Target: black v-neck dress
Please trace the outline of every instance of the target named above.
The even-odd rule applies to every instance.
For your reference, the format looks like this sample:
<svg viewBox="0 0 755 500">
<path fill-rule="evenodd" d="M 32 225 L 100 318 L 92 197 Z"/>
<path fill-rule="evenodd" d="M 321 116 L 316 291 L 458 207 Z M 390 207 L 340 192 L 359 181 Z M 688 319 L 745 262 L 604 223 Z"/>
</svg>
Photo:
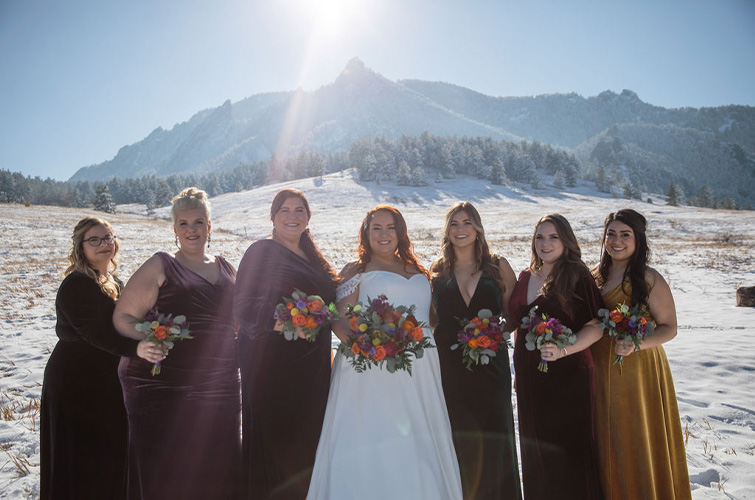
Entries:
<svg viewBox="0 0 755 500">
<path fill-rule="evenodd" d="M 466 368 L 462 360 L 462 349 L 450 350 L 457 341 L 457 334 L 462 327 L 461 320 L 471 320 L 482 309 L 490 309 L 494 315 L 501 314 L 502 292 L 492 276 L 482 273 L 469 305 L 465 303 L 453 274 L 448 278 L 433 279 L 433 302 L 438 318 L 438 324 L 434 332 L 440 361 L 442 383 L 461 472 L 464 499 L 510 499 L 521 498 L 511 396 L 511 374 L 508 350 L 504 348 L 486 365 L 474 365 L 471 371 Z"/>
</svg>

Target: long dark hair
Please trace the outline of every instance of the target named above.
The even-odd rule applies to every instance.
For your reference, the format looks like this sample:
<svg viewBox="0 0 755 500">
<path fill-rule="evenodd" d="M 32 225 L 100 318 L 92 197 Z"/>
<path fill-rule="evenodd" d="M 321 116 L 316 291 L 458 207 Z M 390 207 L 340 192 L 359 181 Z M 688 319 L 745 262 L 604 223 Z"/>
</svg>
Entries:
<svg viewBox="0 0 755 500">
<path fill-rule="evenodd" d="M 334 269 L 322 254 L 312 238 L 309 228 L 306 228 L 300 236 L 299 245 L 309 261 L 319 266 L 330 278 L 333 283 L 337 284 L 339 279 Z M 290 188 L 279 191 L 275 196 L 271 205 L 270 216 L 272 221 L 287 199 L 291 197 L 298 197 L 302 202 L 305 208 L 307 215 L 307 222 L 311 217 L 311 210 L 307 200 L 303 192 Z"/>
<path fill-rule="evenodd" d="M 409 239 L 408 232 L 405 220 L 399 210 L 389 205 L 379 205 L 368 211 L 360 226 L 358 251 L 357 272 L 363 272 L 366 265 L 370 262 L 372 255 L 372 249 L 369 242 L 369 229 L 370 223 L 375 214 L 380 211 L 386 211 L 392 215 L 398 240 L 398 245 L 396 253 L 403 264 L 414 268 L 426 276 L 428 276 L 428 272 L 420 263 L 413 250 L 413 245 Z"/>
<path fill-rule="evenodd" d="M 455 204 L 449 209 L 446 215 L 441 247 L 442 256 L 433 263 L 431 270 L 433 279 L 449 278 L 454 271 L 455 255 L 453 245 L 448 235 L 452 219 L 460 212 L 465 212 L 469 217 L 472 225 L 477 232 L 474 245 L 475 253 L 476 270 L 481 270 L 494 278 L 505 293 L 505 285 L 501 280 L 498 256 L 490 252 L 481 218 L 477 210 L 470 202 L 463 201 Z"/>
<path fill-rule="evenodd" d="M 605 283 L 612 265 L 612 259 L 605 247 L 606 238 L 609 225 L 615 221 L 623 223 L 630 227 L 634 233 L 635 247 L 634 253 L 630 257 L 622 279 L 622 289 L 625 293 L 624 282 L 628 278 L 632 288 L 631 299 L 632 304 L 646 303 L 649 295 L 649 288 L 645 276 L 650 256 L 650 251 L 647 240 L 646 232 L 647 222 L 644 216 L 632 209 L 623 209 L 612 213 L 605 218 L 603 237 L 601 244 L 601 252 L 600 263 L 598 267 L 598 278 L 601 283 Z"/>
<path fill-rule="evenodd" d="M 578 298 L 575 292 L 576 286 L 580 276 L 589 271 L 581 258 L 581 250 L 575 235 L 567 219 L 559 214 L 550 214 L 542 217 L 536 224 L 531 243 L 531 249 L 532 253 L 530 271 L 537 271 L 542 267 L 543 263 L 537 253 L 535 245 L 537 230 L 540 225 L 549 222 L 553 224 L 564 248 L 562 255 L 556 262 L 552 270 L 540 289 L 543 296 L 550 296 L 556 299 L 565 311 L 571 311 L 573 302 Z"/>
</svg>

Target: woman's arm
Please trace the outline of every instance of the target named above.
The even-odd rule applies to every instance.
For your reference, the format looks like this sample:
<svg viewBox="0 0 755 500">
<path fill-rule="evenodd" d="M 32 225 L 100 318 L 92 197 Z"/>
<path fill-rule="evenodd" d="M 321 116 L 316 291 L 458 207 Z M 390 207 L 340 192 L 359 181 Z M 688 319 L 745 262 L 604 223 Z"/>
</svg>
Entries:
<svg viewBox="0 0 755 500">
<path fill-rule="evenodd" d="M 516 276 L 508 261 L 504 257 L 499 257 L 499 267 L 501 279 L 504 286 L 501 311 L 504 318 L 508 317 L 508 304 L 517 281 Z"/>
<path fill-rule="evenodd" d="M 648 268 L 645 275 L 650 290 L 648 298 L 648 305 L 651 313 L 656 323 L 653 333 L 642 340 L 640 350 L 658 346 L 673 339 L 677 334 L 677 318 L 674 300 L 670 288 L 662 275 L 652 268 Z M 615 345 L 615 353 L 625 357 L 634 352 L 634 343 L 617 341 Z"/>
<path fill-rule="evenodd" d="M 602 327 L 597 319 L 592 319 L 583 326 L 576 334 L 577 340 L 575 344 L 567 346 L 560 350 L 555 344 L 545 344 L 541 349 L 541 354 L 546 361 L 554 361 L 581 351 L 588 348 L 602 337 L 603 333 Z"/>
<path fill-rule="evenodd" d="M 349 320 L 346 315 L 347 304 L 355 305 L 358 299 L 359 293 L 359 284 L 347 295 L 342 297 L 336 302 L 336 306 L 339 313 L 339 319 L 332 324 L 332 329 L 335 334 L 342 342 L 346 342 L 351 333 L 351 329 L 349 325 Z M 357 274 L 356 264 L 352 262 L 346 265 L 339 274 L 343 278 L 341 283 L 345 284 Z"/>
<path fill-rule="evenodd" d="M 112 324 L 112 314 L 114 307 L 112 299 L 103 294 L 98 284 L 85 275 L 77 273 L 66 279 L 59 289 L 56 299 L 56 310 L 58 317 L 58 323 L 57 328 L 66 336 L 74 335 L 86 343 L 117 356 L 134 356 L 137 351 L 137 341 L 125 338 L 118 334 Z"/>
</svg>

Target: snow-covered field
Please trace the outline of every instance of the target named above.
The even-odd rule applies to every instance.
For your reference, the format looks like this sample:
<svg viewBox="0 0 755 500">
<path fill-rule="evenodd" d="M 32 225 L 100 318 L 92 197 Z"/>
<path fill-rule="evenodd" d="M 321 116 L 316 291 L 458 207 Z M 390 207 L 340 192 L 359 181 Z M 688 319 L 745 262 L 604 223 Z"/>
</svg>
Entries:
<svg viewBox="0 0 755 500">
<path fill-rule="evenodd" d="M 251 241 L 270 235 L 269 207 L 274 194 L 283 187 L 303 189 L 314 212 L 310 227 L 322 251 L 338 269 L 353 258 L 358 225 L 368 209 L 379 203 L 393 204 L 402 211 L 419 254 L 427 265 L 437 256 L 445 211 L 456 201 L 469 200 L 480 210 L 492 249 L 508 259 L 517 273 L 529 263 L 529 242 L 535 221 L 545 213 L 560 212 L 570 220 L 582 246 L 584 260 L 591 266 L 597 262 L 603 220 L 608 212 L 630 206 L 648 217 L 653 264 L 671 284 L 679 314 L 679 335 L 665 346 L 675 380 L 683 428 L 687 438 L 687 455 L 694 499 L 716 498 L 755 499 L 755 364 L 753 343 L 745 336 L 755 321 L 755 308 L 735 308 L 736 287 L 755 285 L 755 212 L 716 211 L 691 207 L 668 207 L 653 195 L 655 204 L 612 198 L 584 186 L 566 193 L 550 189 L 537 190 L 487 185 L 466 177 L 421 188 L 354 182 L 347 172 L 316 179 L 306 179 L 213 198 L 213 235 L 211 252 L 221 254 L 236 266 Z M 37 498 L 39 494 L 39 400 L 45 363 L 56 341 L 54 298 L 64 270 L 73 226 L 84 215 L 106 216 L 115 228 L 121 244 L 121 277 L 126 278 L 155 251 L 175 249 L 168 209 L 158 209 L 157 218 L 145 217 L 143 207 L 123 205 L 113 217 L 89 210 L 0 204 L 0 447 L 0 498 Z"/>
</svg>

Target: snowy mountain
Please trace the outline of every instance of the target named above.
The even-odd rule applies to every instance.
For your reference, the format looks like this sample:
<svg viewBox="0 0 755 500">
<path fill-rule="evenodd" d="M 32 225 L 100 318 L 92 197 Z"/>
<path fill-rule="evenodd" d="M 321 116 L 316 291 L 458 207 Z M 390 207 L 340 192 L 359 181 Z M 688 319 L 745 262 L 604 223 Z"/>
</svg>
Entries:
<svg viewBox="0 0 755 500">
<path fill-rule="evenodd" d="M 482 136 L 513 141 L 534 140 L 571 149 L 597 143 L 596 137 L 615 126 L 633 124 L 690 129 L 700 132 L 717 144 L 730 144 L 750 162 L 755 160 L 755 108 L 746 106 L 668 109 L 644 103 L 634 92 L 625 89 L 620 95 L 607 90 L 597 96 L 585 98 L 575 94 L 559 94 L 530 97 L 491 97 L 453 84 L 412 80 L 391 81 L 371 70 L 356 58 L 350 61 L 334 82 L 311 92 L 300 90 L 256 95 L 235 103 L 227 101 L 217 108 L 200 111 L 186 122 L 178 124 L 168 131 L 158 128 L 142 141 L 122 148 L 112 160 L 80 169 L 70 180 L 97 180 L 188 172 L 201 173 L 230 169 L 242 162 L 266 161 L 273 152 L 283 156 L 302 151 L 331 152 L 348 150 L 353 142 L 361 138 L 385 137 L 395 139 L 403 135 L 417 136 L 425 131 L 438 136 Z M 664 154 L 675 175 L 682 177 L 686 169 L 683 149 Z M 726 170 L 737 167 L 719 158 L 714 161 Z M 724 145 L 715 151 L 728 150 Z M 589 150 L 583 157 L 590 158 Z"/>
</svg>

